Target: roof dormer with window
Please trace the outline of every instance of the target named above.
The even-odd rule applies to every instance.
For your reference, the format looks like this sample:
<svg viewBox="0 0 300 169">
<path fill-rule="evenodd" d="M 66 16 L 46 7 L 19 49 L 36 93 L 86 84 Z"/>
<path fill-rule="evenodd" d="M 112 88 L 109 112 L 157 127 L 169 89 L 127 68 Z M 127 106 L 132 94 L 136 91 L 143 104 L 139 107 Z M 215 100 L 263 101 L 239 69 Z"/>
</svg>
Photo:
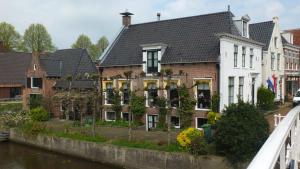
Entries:
<svg viewBox="0 0 300 169">
<path fill-rule="evenodd" d="M 155 43 L 157 44 L 147 44 L 141 45 L 143 52 L 143 71 L 147 74 L 145 75 L 149 75 L 160 72 L 161 68 L 161 59 L 166 49 L 167 45 L 165 44 L 159 43 Z"/>
<path fill-rule="evenodd" d="M 243 15 L 245 16 L 242 16 L 240 20 L 235 20 L 234 22 L 240 33 L 243 37 L 249 38 L 249 25 L 250 17 L 247 15 Z"/>
</svg>

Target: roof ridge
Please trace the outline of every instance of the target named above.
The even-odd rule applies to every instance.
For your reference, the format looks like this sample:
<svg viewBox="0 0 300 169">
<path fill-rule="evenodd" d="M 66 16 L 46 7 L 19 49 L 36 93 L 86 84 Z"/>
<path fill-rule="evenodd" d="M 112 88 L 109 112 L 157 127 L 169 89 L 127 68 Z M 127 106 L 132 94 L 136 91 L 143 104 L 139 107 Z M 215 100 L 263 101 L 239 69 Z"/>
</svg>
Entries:
<svg viewBox="0 0 300 169">
<path fill-rule="evenodd" d="M 272 20 L 268 21 L 264 21 L 255 23 L 248 24 L 250 25 L 253 25 L 266 23 L 270 22 L 274 23 L 273 22 Z"/>
<path fill-rule="evenodd" d="M 186 19 L 196 17 L 202 17 L 212 15 L 216 15 L 224 13 L 229 13 L 233 14 L 232 13 L 231 11 L 224 11 L 220 12 L 210 13 L 200 15 L 196 15 L 183 17 L 168 19 L 156 21 L 152 21 L 140 23 L 134 24 L 129 25 L 129 29 L 131 25 L 132 26 L 136 26 L 146 24 L 156 23 L 168 21 L 178 20 L 182 19 Z"/>
</svg>

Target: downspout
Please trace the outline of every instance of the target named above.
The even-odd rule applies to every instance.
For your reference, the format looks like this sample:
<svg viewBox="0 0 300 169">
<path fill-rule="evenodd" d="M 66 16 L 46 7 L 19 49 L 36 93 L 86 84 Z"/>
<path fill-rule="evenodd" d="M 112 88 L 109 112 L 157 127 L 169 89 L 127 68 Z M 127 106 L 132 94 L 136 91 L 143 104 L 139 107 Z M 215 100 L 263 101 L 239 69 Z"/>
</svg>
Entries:
<svg viewBox="0 0 300 169">
<path fill-rule="evenodd" d="M 217 81 L 217 93 L 220 99 L 220 64 L 218 63 L 216 63 L 217 75 L 217 79 L 216 77 Z M 219 101 L 218 111 L 220 111 L 220 103 Z"/>
</svg>

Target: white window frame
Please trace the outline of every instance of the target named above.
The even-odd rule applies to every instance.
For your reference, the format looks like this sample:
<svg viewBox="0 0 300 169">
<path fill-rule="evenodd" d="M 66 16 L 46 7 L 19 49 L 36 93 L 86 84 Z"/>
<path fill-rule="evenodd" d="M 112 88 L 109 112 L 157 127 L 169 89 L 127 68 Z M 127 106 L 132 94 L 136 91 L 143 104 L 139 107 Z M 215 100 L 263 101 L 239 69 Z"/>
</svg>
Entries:
<svg viewBox="0 0 300 169">
<path fill-rule="evenodd" d="M 33 81 L 34 77 L 31 77 L 31 88 L 34 89 L 38 89 L 40 87 L 37 87 L 33 86 Z"/>
<path fill-rule="evenodd" d="M 246 50 L 247 50 L 246 46 L 242 46 L 242 67 L 245 68 L 246 66 L 246 52 L 247 54 Z"/>
<path fill-rule="evenodd" d="M 234 100 L 235 94 L 235 77 L 233 76 L 229 76 L 231 77 L 228 77 L 228 105 L 235 103 L 235 98 Z M 230 92 L 229 88 L 230 84 L 229 78 L 234 78 L 233 79 L 233 94 L 232 98 L 233 96 L 233 100 L 231 103 L 230 100 L 231 95 L 230 97 Z"/>
<path fill-rule="evenodd" d="M 159 87 L 159 80 L 158 79 L 154 79 L 152 80 L 154 81 L 150 80 L 145 79 L 145 80 L 147 84 L 146 88 L 148 85 L 148 83 L 155 83 L 157 86 L 156 85 L 157 89 L 157 94 L 159 98 L 159 89 L 158 91 Z M 148 92 L 148 88 L 147 87 L 147 91 L 144 91 L 145 103 L 145 107 L 149 108 L 150 107 L 148 101 L 149 98 L 147 97 L 149 96 Z M 144 82 L 143 83 L 144 85 Z"/>
<path fill-rule="evenodd" d="M 252 70 L 253 66 L 254 52 L 254 49 L 252 48 L 250 48 L 250 55 L 249 68 L 251 68 Z"/>
<path fill-rule="evenodd" d="M 105 111 L 105 121 L 116 121 L 116 116 L 117 118 L 116 112 L 112 111 Z M 114 112 L 115 114 L 115 120 L 113 120 L 107 119 L 107 113 L 110 112 Z"/>
<path fill-rule="evenodd" d="M 174 126 L 174 128 L 179 129 L 180 129 L 181 122 L 180 117 L 181 116 L 177 116 L 173 115 L 173 117 L 171 114 L 170 118 L 170 122 L 171 122 L 171 118 L 174 117 L 178 117 L 179 119 L 179 125 L 178 126 Z"/>
<path fill-rule="evenodd" d="M 206 111 L 212 110 L 210 109 L 204 109 L 198 108 L 197 103 L 198 105 L 198 99 L 197 90 L 197 86 L 194 86 L 194 97 L 196 100 L 195 110 L 199 110 Z M 203 80 L 210 80 L 211 85 L 210 86 L 210 90 L 211 96 L 212 98 L 212 91 L 213 87 L 212 78 L 193 78 L 193 83 L 195 84 L 196 81 Z"/>
<path fill-rule="evenodd" d="M 198 123 L 197 119 L 199 118 L 203 119 L 207 119 L 203 117 L 195 117 L 195 128 L 199 130 L 203 131 L 203 128 L 199 127 L 201 128 L 198 128 Z"/>
</svg>

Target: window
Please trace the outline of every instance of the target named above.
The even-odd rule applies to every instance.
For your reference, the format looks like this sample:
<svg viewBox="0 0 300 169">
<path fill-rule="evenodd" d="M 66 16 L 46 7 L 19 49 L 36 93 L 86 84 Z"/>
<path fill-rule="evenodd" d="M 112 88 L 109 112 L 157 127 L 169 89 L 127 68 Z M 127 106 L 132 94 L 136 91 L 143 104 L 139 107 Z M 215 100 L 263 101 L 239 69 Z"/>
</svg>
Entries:
<svg viewBox="0 0 300 169">
<path fill-rule="evenodd" d="M 234 77 L 229 77 L 228 93 L 228 104 L 230 104 L 234 103 Z"/>
<path fill-rule="evenodd" d="M 106 111 L 106 121 L 115 121 L 116 119 L 116 113 L 112 111 L 108 111 L 107 113 Z"/>
<path fill-rule="evenodd" d="M 292 59 L 289 59 L 289 68 L 291 71 L 293 66 Z"/>
<path fill-rule="evenodd" d="M 274 45 L 276 49 L 277 47 L 277 39 L 279 38 L 275 37 L 274 38 Z"/>
<path fill-rule="evenodd" d="M 158 95 L 158 91 L 157 88 L 156 83 L 149 83 L 147 89 L 148 87 L 148 96 L 147 100 L 148 102 L 148 106 L 154 106 L 155 104 L 156 99 Z"/>
<path fill-rule="evenodd" d="M 277 54 L 277 70 L 280 70 L 280 54 Z"/>
<path fill-rule="evenodd" d="M 43 86 L 42 78 L 37 78 L 31 77 L 33 78 L 28 78 L 27 80 L 27 84 L 29 88 L 42 88 Z"/>
<path fill-rule="evenodd" d="M 107 83 L 106 84 L 106 104 L 112 104 L 114 95 L 113 90 L 113 83 L 109 83 L 111 82 Z"/>
<path fill-rule="evenodd" d="M 123 100 L 123 104 L 129 104 L 129 88 L 127 83 L 123 83 L 122 86 Z"/>
<path fill-rule="evenodd" d="M 271 69 L 274 70 L 275 69 L 274 65 L 275 67 L 274 63 L 275 65 L 274 61 L 275 63 L 275 57 L 274 53 L 271 53 Z"/>
<path fill-rule="evenodd" d="M 158 71 L 158 51 L 148 51 L 147 54 L 147 73 L 157 73 Z"/>
<path fill-rule="evenodd" d="M 238 46 L 236 45 L 234 45 L 234 67 L 237 67 L 237 63 L 238 59 L 237 61 L 238 55 Z"/>
<path fill-rule="evenodd" d="M 246 51 L 246 47 L 242 47 L 242 67 L 245 67 L 245 59 Z"/>
<path fill-rule="evenodd" d="M 157 127 L 158 119 L 158 115 L 149 115 L 147 116 L 148 122 L 147 121 L 148 126 L 148 130 L 149 130 L 153 129 Z"/>
<path fill-rule="evenodd" d="M 253 48 L 251 48 L 250 51 L 250 68 L 253 68 L 253 59 L 254 55 Z"/>
<path fill-rule="evenodd" d="M 207 119 L 198 117 L 196 117 L 196 121 L 195 124 L 196 122 L 196 127 L 197 129 L 201 129 L 202 127 L 202 125 L 207 124 Z"/>
<path fill-rule="evenodd" d="M 239 98 L 243 100 L 243 93 L 244 81 L 244 77 L 239 77 Z"/>
<path fill-rule="evenodd" d="M 209 82 L 200 82 L 197 86 L 197 108 L 200 109 L 208 109 L 210 108 L 211 100 L 211 96 Z"/>
<path fill-rule="evenodd" d="M 247 37 L 247 22 L 245 21 L 243 21 L 243 36 L 246 37 Z"/>
<path fill-rule="evenodd" d="M 20 98 L 22 93 L 22 91 L 20 87 L 13 87 L 11 88 L 10 89 L 10 98 Z"/>
<path fill-rule="evenodd" d="M 122 112 L 121 116 L 122 114 L 122 119 L 125 121 L 129 121 L 129 113 L 127 112 Z M 132 119 L 132 118 L 131 117 L 131 119 Z"/>
<path fill-rule="evenodd" d="M 174 128 L 180 128 L 180 120 L 178 116 L 171 116 L 171 123 Z"/>
<path fill-rule="evenodd" d="M 176 107 L 179 106 L 179 97 L 178 93 L 177 84 L 175 83 L 171 83 L 170 86 L 170 99 L 171 105 L 172 107 Z"/>
</svg>

